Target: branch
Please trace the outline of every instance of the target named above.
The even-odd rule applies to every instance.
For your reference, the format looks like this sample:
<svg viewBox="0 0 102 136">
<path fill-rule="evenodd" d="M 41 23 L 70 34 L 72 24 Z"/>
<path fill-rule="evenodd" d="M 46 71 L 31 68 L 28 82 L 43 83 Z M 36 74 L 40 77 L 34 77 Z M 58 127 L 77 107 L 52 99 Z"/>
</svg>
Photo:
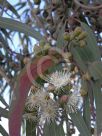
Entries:
<svg viewBox="0 0 102 136">
<path fill-rule="evenodd" d="M 6 110 L 6 107 L 4 110 L 1 106 L 0 108 L 0 117 L 8 118 L 9 116 L 9 112 L 10 111 Z"/>
<path fill-rule="evenodd" d="M 5 72 L 0 68 L 0 75 L 5 78 L 6 82 L 9 83 L 10 83 L 10 79 L 6 76 Z"/>
<path fill-rule="evenodd" d="M 87 6 L 83 4 L 81 4 L 78 0 L 74 0 L 74 3 L 80 7 L 84 9 L 95 10 L 102 9 L 102 4 L 101 4 L 98 6 Z"/>
</svg>

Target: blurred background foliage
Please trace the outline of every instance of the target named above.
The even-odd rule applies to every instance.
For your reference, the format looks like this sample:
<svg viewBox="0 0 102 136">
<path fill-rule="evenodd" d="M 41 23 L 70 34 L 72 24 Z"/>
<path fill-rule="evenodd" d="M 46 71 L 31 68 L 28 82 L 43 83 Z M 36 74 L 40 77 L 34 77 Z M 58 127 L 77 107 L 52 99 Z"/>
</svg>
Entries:
<svg viewBox="0 0 102 136">
<path fill-rule="evenodd" d="M 79 0 L 81 1 L 75 0 L 15 0 L 17 1 L 9 0 L 0 0 L 0 101 L 3 105 L 1 105 L 0 110 L 0 116 L 1 120 L 0 131 L 1 135 L 5 136 L 9 135 L 6 131 L 4 126 L 2 126 L 2 117 L 8 118 L 10 105 L 12 96 L 12 92 L 14 89 L 15 83 L 17 76 L 20 72 L 25 66 L 30 59 L 34 57 L 34 48 L 38 42 L 41 47 L 44 44 L 48 43 L 53 47 L 58 47 L 62 49 L 66 50 L 67 44 L 63 39 L 63 35 L 65 31 L 69 33 L 73 31 L 77 26 L 81 26 L 84 30 L 88 32 L 87 40 L 89 45 L 85 48 L 72 48 L 71 51 L 75 61 L 78 65 L 81 72 L 86 72 L 87 70 L 90 75 L 91 79 L 89 80 L 84 80 L 83 86 L 88 93 L 88 95 L 83 96 L 84 102 L 82 115 L 71 115 L 71 119 L 73 120 L 74 125 L 71 122 L 72 128 L 68 126 L 68 130 L 67 135 L 69 136 L 75 133 L 73 126 L 75 125 L 81 133 L 82 136 L 88 136 L 89 132 L 84 133 L 88 129 L 90 132 L 90 135 L 95 134 L 93 135 L 101 136 L 102 128 L 102 93 L 101 89 L 102 81 L 102 65 L 101 61 L 102 51 L 102 0 Z M 29 132 L 29 127 L 30 125 L 33 131 L 32 125 L 28 121 L 28 125 L 26 129 L 27 135 L 31 136 L 34 135 Z M 56 136 L 59 135 L 57 130 L 57 126 L 52 125 L 50 131 L 52 134 L 53 126 L 56 128 Z M 23 121 L 23 131 L 25 130 L 25 126 Z M 49 131 L 46 131 L 45 135 L 49 135 Z"/>
</svg>

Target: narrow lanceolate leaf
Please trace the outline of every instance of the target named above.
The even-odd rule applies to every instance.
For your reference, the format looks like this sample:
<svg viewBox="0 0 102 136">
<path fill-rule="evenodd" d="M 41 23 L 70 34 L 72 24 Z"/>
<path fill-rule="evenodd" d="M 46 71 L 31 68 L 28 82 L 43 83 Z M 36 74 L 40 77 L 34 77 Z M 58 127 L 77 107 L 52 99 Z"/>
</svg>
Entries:
<svg viewBox="0 0 102 136">
<path fill-rule="evenodd" d="M 64 130 L 63 129 L 63 125 L 58 125 L 54 122 L 55 123 L 46 124 L 44 129 L 44 133 L 43 136 L 65 136 Z"/>
<path fill-rule="evenodd" d="M 2 103 L 3 104 L 7 107 L 9 107 L 9 106 L 4 99 L 3 96 L 0 95 L 0 100 Z"/>
<path fill-rule="evenodd" d="M 20 17 L 18 13 L 14 7 L 6 0 L 0 0 L 0 5 L 4 6 L 4 9 L 6 7 L 8 9 L 19 18 Z"/>
<path fill-rule="evenodd" d="M 40 40 L 42 38 L 42 34 L 41 36 L 40 32 L 37 31 L 25 24 L 18 21 L 16 21 L 12 19 L 1 17 L 0 18 L 0 27 L 6 29 L 12 30 L 13 31 L 17 31 L 23 33 L 28 36 L 30 36 L 36 39 L 36 40 Z"/>
<path fill-rule="evenodd" d="M 35 123 L 32 121 L 26 121 L 26 136 L 36 136 L 36 123 Z"/>
<path fill-rule="evenodd" d="M 9 136 L 5 129 L 0 125 L 0 135 L 3 136 Z"/>
<path fill-rule="evenodd" d="M 85 66 L 84 62 L 80 56 L 80 55 L 75 47 L 72 47 L 71 50 L 71 52 L 73 55 L 74 60 L 76 61 L 81 70 L 85 72 L 87 69 L 86 64 Z"/>
<path fill-rule="evenodd" d="M 63 47 L 64 41 L 63 35 L 65 31 L 65 24 L 61 26 L 63 27 L 59 30 L 58 28 L 58 35 L 56 45 L 58 47 Z"/>
<path fill-rule="evenodd" d="M 70 116 L 74 124 L 77 128 L 79 131 L 81 135 L 82 136 L 91 136 L 89 129 L 86 124 L 85 121 L 84 121 L 82 116 L 81 113 L 77 112 L 79 113 L 74 113 L 70 114 Z"/>
<path fill-rule="evenodd" d="M 9 111 L 0 107 L 0 116 L 6 118 L 8 118 L 9 114 Z"/>
<path fill-rule="evenodd" d="M 83 99 L 83 118 L 88 128 L 91 128 L 91 122 L 90 109 L 90 95 L 91 91 L 89 85 L 89 84 L 86 80 L 82 79 L 81 84 L 82 88 L 81 86 L 82 90 L 82 93 L 80 93 L 84 96 Z M 85 94 L 87 95 L 84 95 Z"/>
<path fill-rule="evenodd" d="M 86 80 L 82 80 L 82 90 L 83 88 L 82 92 L 83 90 L 86 94 L 87 93 L 83 98 L 84 103 L 83 104 L 83 118 L 88 128 L 91 128 L 91 122 L 90 109 L 90 92 L 91 92 L 89 84 Z"/>
<path fill-rule="evenodd" d="M 86 39 L 87 43 L 87 47 L 91 53 L 93 57 L 93 61 L 97 60 L 101 60 L 99 59 L 101 58 L 99 50 L 97 46 L 97 42 L 95 37 L 92 31 L 88 25 L 82 22 L 81 21 L 81 25 L 83 28 L 87 33 L 87 38 Z"/>
<path fill-rule="evenodd" d="M 102 81 L 102 62 L 100 61 L 96 61 L 92 63 L 91 63 L 88 68 L 89 70 L 90 75 L 95 79 L 93 80 L 97 80 L 101 79 Z"/>
<path fill-rule="evenodd" d="M 100 81 L 99 81 L 92 83 L 94 98 L 95 98 L 96 112 L 96 124 L 97 132 L 97 136 L 99 136 L 101 134 L 102 130 L 102 96 L 101 85 Z"/>
<path fill-rule="evenodd" d="M 83 118 L 88 128 L 91 128 L 91 122 L 90 111 L 90 107 L 89 96 L 85 96 L 84 99 L 83 112 Z"/>
</svg>

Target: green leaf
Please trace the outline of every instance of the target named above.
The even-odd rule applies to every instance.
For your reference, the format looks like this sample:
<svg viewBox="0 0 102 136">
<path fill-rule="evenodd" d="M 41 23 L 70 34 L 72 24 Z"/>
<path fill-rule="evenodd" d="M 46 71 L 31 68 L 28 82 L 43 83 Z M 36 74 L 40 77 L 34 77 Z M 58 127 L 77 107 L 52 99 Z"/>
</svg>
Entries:
<svg viewBox="0 0 102 136">
<path fill-rule="evenodd" d="M 6 118 L 8 118 L 9 114 L 9 111 L 4 109 L 0 107 L 0 116 Z"/>
<path fill-rule="evenodd" d="M 18 8 L 16 9 L 19 10 L 23 8 L 25 6 L 26 6 L 27 3 L 25 2 L 21 2 L 23 3 L 19 2 L 14 6 Z"/>
<path fill-rule="evenodd" d="M 0 132 L 2 136 L 9 136 L 5 129 L 0 125 Z"/>
<path fill-rule="evenodd" d="M 65 24 L 61 26 L 63 27 L 59 30 L 58 31 L 58 35 L 56 45 L 58 47 L 62 47 L 65 41 L 64 40 L 63 35 L 65 31 Z"/>
<path fill-rule="evenodd" d="M 4 34 L 6 38 L 8 38 L 13 44 L 13 42 L 10 36 L 9 32 L 6 32 L 8 31 L 2 28 L 1 29 L 2 33 Z M 5 40 L 4 37 L 3 39 Z M 5 42 L 7 42 L 6 40 Z M 0 39 L 1 39 L 1 38 L 0 37 Z"/>
<path fill-rule="evenodd" d="M 83 118 L 85 122 L 89 129 L 90 127 L 91 129 L 91 122 L 90 109 L 90 103 L 89 98 L 90 100 L 89 96 L 90 98 L 89 94 L 90 96 L 90 90 L 91 92 L 89 84 L 86 80 L 82 80 L 81 83 L 81 87 L 82 91 L 84 91 L 88 94 L 84 96 L 83 103 Z"/>
<path fill-rule="evenodd" d="M 88 68 L 89 70 L 90 75 L 94 78 L 94 80 L 102 79 L 102 62 L 96 61 L 92 63 L 91 63 Z"/>
<path fill-rule="evenodd" d="M 96 109 L 96 123 L 97 131 L 97 135 L 101 134 L 102 130 L 102 94 L 101 87 L 101 83 L 99 80 L 98 82 L 94 82 L 94 84 L 92 81 L 93 94 L 94 94 Z"/>
<path fill-rule="evenodd" d="M 74 124 L 77 128 L 78 129 L 82 136 L 91 136 L 90 132 L 84 121 L 82 116 L 81 113 L 77 112 L 79 113 L 71 113 L 70 116 Z"/>
<path fill-rule="evenodd" d="M 30 121 L 26 121 L 26 136 L 36 136 L 36 124 L 34 122 Z"/>
<path fill-rule="evenodd" d="M 6 107 L 10 107 L 9 106 L 1 95 L 0 96 L 0 100 Z"/>
<path fill-rule="evenodd" d="M 85 63 L 87 64 L 87 62 L 93 62 L 94 60 L 94 55 L 90 49 L 89 48 L 87 44 L 84 48 L 76 47 L 76 49 L 79 54 L 81 58 L 84 62 Z"/>
<path fill-rule="evenodd" d="M 91 128 L 91 120 L 90 111 L 90 107 L 89 94 L 87 95 L 89 96 L 85 96 L 84 99 L 83 112 L 83 118 L 88 128 Z M 89 89 L 88 91 L 90 91 Z"/>
<path fill-rule="evenodd" d="M 90 120 L 91 122 L 90 115 L 90 108 L 89 97 L 87 95 L 84 99 L 86 100 L 84 100 L 83 111 L 83 118 L 88 128 L 91 128 L 91 125 Z"/>
<path fill-rule="evenodd" d="M 87 39 L 86 37 L 87 45 L 87 49 L 91 52 L 93 59 L 92 57 L 93 61 L 97 60 L 101 60 L 99 59 L 101 58 L 99 50 L 97 46 L 97 42 L 93 32 L 92 31 L 88 25 L 82 22 L 81 21 L 81 25 L 83 29 L 87 32 Z M 90 57 L 90 56 L 89 55 L 89 57 Z"/>
<path fill-rule="evenodd" d="M 11 11 L 13 13 L 19 18 L 20 17 L 16 9 L 6 0 L 0 0 L 0 5 L 4 6 L 5 7 Z"/>
<path fill-rule="evenodd" d="M 85 66 L 84 62 L 80 56 L 76 48 L 75 47 L 71 47 L 71 53 L 73 54 L 74 60 L 75 60 L 82 71 L 86 71 L 87 69 L 86 64 Z"/>
<path fill-rule="evenodd" d="M 55 123 L 45 124 L 44 132 L 44 136 L 65 136 L 65 134 L 63 129 L 63 125 L 58 125 L 54 122 Z"/>
<path fill-rule="evenodd" d="M 17 31 L 23 33 L 28 36 L 30 36 L 38 40 L 42 39 L 42 34 L 41 36 L 40 32 L 37 31 L 25 24 L 18 21 L 16 21 L 12 19 L 1 17 L 0 18 L 0 27 L 5 29 L 9 29 L 13 31 Z"/>
</svg>

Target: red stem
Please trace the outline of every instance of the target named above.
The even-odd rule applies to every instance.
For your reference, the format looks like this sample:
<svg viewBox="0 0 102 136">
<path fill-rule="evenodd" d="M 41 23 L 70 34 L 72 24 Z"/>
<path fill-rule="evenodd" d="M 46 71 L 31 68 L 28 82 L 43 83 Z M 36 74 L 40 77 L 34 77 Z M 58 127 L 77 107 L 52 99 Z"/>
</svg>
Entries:
<svg viewBox="0 0 102 136">
<path fill-rule="evenodd" d="M 25 103 L 27 96 L 28 93 L 31 85 L 32 84 L 28 76 L 26 69 L 24 69 L 19 76 L 19 79 L 16 86 L 16 90 L 14 90 L 15 92 L 16 99 L 12 101 L 11 108 L 11 112 L 9 120 L 9 135 L 12 136 L 20 136 L 20 131 L 22 118 L 22 114 L 24 109 Z M 45 59 L 44 60 L 42 64 L 41 63 L 42 71 L 43 73 L 50 67 L 53 65 L 52 61 L 49 57 Z M 37 70 L 38 69 L 37 66 L 38 60 L 37 60 L 32 63 L 30 68 L 31 72 L 32 75 L 34 79 L 36 79 L 38 75 Z"/>
</svg>

